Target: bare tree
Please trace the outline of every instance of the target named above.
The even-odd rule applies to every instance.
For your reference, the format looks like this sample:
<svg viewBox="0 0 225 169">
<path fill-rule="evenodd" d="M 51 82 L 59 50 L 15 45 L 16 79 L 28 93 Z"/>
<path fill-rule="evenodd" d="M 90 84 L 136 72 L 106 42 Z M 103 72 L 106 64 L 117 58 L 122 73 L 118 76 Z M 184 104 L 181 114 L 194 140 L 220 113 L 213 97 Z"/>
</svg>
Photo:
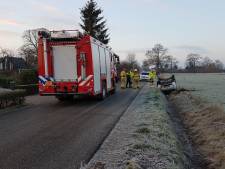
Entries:
<svg viewBox="0 0 225 169">
<path fill-rule="evenodd" d="M 119 72 L 122 71 L 122 70 L 124 67 L 127 71 L 135 69 L 140 69 L 140 67 L 136 59 L 136 57 L 135 53 L 129 53 L 127 56 L 126 60 L 122 61 L 119 66 L 118 68 Z"/>
<path fill-rule="evenodd" d="M 24 43 L 22 47 L 21 47 L 19 52 L 21 56 L 23 56 L 24 57 L 26 61 L 29 66 L 34 67 L 37 65 L 37 61 L 38 47 L 38 30 L 28 30 L 24 32 L 23 37 Z"/>
<path fill-rule="evenodd" d="M 133 69 L 137 66 L 137 62 L 135 53 L 129 53 L 126 60 L 128 60 L 126 61 L 130 64 L 130 68 Z"/>
<path fill-rule="evenodd" d="M 160 44 L 156 44 L 152 49 L 147 51 L 146 54 L 146 55 L 148 59 L 149 64 L 151 65 L 155 65 L 158 71 L 159 70 L 163 68 L 163 61 L 166 55 L 167 51 L 167 50 L 164 46 Z"/>
<path fill-rule="evenodd" d="M 130 71 L 131 70 L 136 69 L 140 70 L 140 66 L 139 66 L 138 62 L 133 65 L 133 68 L 132 65 L 126 60 L 124 61 L 122 61 L 119 66 L 118 68 L 118 72 L 121 72 L 125 67 L 126 71 Z"/>
<path fill-rule="evenodd" d="M 13 51 L 9 49 L 1 48 L 0 46 L 0 57 L 14 57 L 15 55 Z"/>
<path fill-rule="evenodd" d="M 200 67 L 202 72 L 216 72 L 217 71 L 216 68 L 214 61 L 210 58 L 208 57 L 204 57 L 201 61 L 201 67 Z"/>
<path fill-rule="evenodd" d="M 216 68 L 220 71 L 223 71 L 224 69 L 224 65 L 221 61 L 217 59 L 216 61 L 215 59 L 215 64 Z"/>
<path fill-rule="evenodd" d="M 148 59 L 145 59 L 142 63 L 142 69 L 145 71 L 149 71 L 149 67 L 150 65 Z"/>
<path fill-rule="evenodd" d="M 202 57 L 198 54 L 190 53 L 192 54 L 188 54 L 186 60 L 186 68 L 194 72 L 196 72 L 196 66 L 198 66 L 201 58 Z"/>
<path fill-rule="evenodd" d="M 168 55 L 164 57 L 164 68 L 168 70 L 170 70 L 171 74 L 175 68 L 176 70 L 178 66 L 177 67 L 178 62 L 176 58 L 175 57 L 171 55 Z"/>
<path fill-rule="evenodd" d="M 213 60 L 212 59 L 208 57 L 204 57 L 202 60 L 202 64 L 201 62 L 202 66 L 207 67 L 208 67 L 213 64 Z"/>
<path fill-rule="evenodd" d="M 36 52 L 37 54 L 38 48 L 38 30 L 28 30 L 26 31 L 25 31 L 23 35 L 24 43 L 25 43 L 24 46 L 26 46 L 26 47 L 34 49 Z"/>
</svg>

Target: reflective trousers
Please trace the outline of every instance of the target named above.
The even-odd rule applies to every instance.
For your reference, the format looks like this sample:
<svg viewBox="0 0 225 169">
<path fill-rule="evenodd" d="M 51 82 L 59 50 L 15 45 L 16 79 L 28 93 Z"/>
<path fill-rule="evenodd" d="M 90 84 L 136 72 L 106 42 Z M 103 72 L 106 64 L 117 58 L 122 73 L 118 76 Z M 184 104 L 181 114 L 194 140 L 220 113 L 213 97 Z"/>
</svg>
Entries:
<svg viewBox="0 0 225 169">
<path fill-rule="evenodd" d="M 126 86 L 126 77 L 121 77 L 121 88 L 125 88 Z"/>
<path fill-rule="evenodd" d="M 135 79 L 134 77 L 133 82 L 133 87 L 134 89 L 139 88 L 139 79 Z"/>
</svg>

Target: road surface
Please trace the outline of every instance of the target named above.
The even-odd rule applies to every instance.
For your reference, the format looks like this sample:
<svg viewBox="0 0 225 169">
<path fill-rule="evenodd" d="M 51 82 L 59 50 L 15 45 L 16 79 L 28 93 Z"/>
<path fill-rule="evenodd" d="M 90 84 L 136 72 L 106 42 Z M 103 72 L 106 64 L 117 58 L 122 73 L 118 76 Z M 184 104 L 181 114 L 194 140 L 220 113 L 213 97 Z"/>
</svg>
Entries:
<svg viewBox="0 0 225 169">
<path fill-rule="evenodd" d="M 20 108 L 5 110 L 0 113 L 0 169 L 74 169 L 79 168 L 81 162 L 86 163 L 92 156 L 99 147 L 116 123 L 123 113 L 127 108 L 138 93 L 138 90 L 128 89 L 126 90 L 119 91 L 114 95 L 101 102 L 93 100 L 87 100 L 83 99 L 65 103 L 59 102 L 53 97 L 48 97 L 32 96 L 27 98 L 28 106 Z"/>
</svg>

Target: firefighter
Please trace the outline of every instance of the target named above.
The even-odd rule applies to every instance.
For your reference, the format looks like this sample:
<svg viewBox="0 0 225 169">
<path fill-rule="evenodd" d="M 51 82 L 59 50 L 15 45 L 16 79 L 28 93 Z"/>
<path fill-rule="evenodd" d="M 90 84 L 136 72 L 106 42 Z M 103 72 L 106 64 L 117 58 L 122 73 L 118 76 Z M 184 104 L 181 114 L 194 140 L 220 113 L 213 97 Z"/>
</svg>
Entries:
<svg viewBox="0 0 225 169">
<path fill-rule="evenodd" d="M 149 79 L 151 84 L 155 83 L 154 82 L 154 72 L 151 70 L 149 73 Z"/>
<path fill-rule="evenodd" d="M 131 75 L 131 71 L 129 72 L 127 72 L 126 75 L 126 88 L 128 88 L 128 85 L 130 89 L 132 85 Z"/>
<path fill-rule="evenodd" d="M 123 90 L 126 86 L 126 73 L 125 69 L 123 69 L 120 74 L 121 82 L 121 87 Z"/>
<path fill-rule="evenodd" d="M 139 73 L 137 69 L 134 69 L 133 82 L 133 87 L 134 89 L 139 88 L 139 83 L 140 77 Z"/>
</svg>

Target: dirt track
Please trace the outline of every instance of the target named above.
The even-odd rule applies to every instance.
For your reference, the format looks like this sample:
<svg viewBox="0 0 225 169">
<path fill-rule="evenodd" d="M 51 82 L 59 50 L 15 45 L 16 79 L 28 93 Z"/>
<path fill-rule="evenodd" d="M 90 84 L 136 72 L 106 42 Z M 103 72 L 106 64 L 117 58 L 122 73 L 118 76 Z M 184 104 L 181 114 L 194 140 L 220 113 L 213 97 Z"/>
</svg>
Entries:
<svg viewBox="0 0 225 169">
<path fill-rule="evenodd" d="M 28 169 L 37 169 L 42 168 L 46 169 L 50 168 L 59 169 L 79 168 L 81 161 L 87 162 L 97 149 L 114 126 L 120 117 L 138 93 L 137 90 L 128 89 L 128 90 L 119 91 L 114 95 L 101 102 L 99 102 L 92 100 L 76 100 L 72 103 L 61 103 L 52 97 L 47 97 L 33 96 L 28 98 L 27 104 L 29 105 L 22 108 L 5 110 L 0 113 L 0 169 Z"/>
</svg>

